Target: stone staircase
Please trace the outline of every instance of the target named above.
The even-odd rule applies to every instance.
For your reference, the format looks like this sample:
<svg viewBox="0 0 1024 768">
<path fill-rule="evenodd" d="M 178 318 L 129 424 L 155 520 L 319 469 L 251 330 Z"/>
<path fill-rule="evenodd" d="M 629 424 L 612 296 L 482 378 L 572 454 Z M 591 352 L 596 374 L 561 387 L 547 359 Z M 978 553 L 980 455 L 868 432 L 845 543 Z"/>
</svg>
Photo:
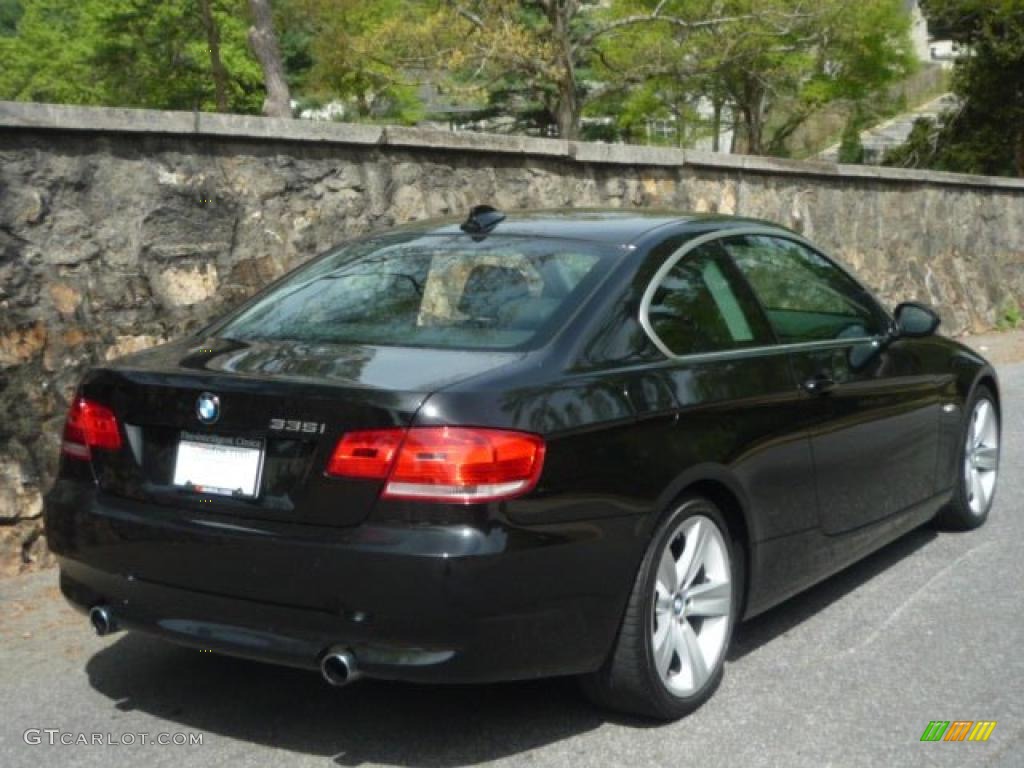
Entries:
<svg viewBox="0 0 1024 768">
<path fill-rule="evenodd" d="M 861 132 L 860 136 L 864 151 L 864 164 L 880 164 L 886 151 L 904 143 L 909 136 L 915 121 L 920 118 L 935 118 L 956 105 L 956 97 L 951 94 L 945 94 L 911 111 L 904 113 Z M 818 155 L 819 159 L 831 162 L 838 162 L 840 143 L 829 147 Z"/>
</svg>

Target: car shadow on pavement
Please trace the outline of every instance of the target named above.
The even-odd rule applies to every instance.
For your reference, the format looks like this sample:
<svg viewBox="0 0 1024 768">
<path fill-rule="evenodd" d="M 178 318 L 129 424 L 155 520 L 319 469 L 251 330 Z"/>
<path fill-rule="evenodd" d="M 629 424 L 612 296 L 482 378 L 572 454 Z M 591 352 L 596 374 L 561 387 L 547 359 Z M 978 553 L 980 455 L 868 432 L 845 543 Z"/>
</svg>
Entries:
<svg viewBox="0 0 1024 768">
<path fill-rule="evenodd" d="M 573 679 L 566 678 L 481 686 L 428 686 L 364 680 L 343 689 L 329 688 L 315 672 L 279 667 L 190 650 L 130 632 L 91 657 L 86 666 L 90 684 L 123 711 L 139 711 L 171 723 L 166 729 L 196 731 L 297 753 L 333 758 L 338 765 L 355 766 L 369 763 L 446 768 L 469 765 L 522 753 L 595 729 L 609 718 L 586 702 Z M 615 720 L 629 725 L 646 726 L 644 722 Z"/>
<path fill-rule="evenodd" d="M 620 717 L 595 708 L 583 696 L 573 678 L 477 686 L 428 686 L 365 680 L 340 690 L 326 685 L 315 672 L 279 667 L 187 649 L 139 634 L 127 633 L 89 659 L 86 669 L 91 686 L 123 711 L 140 711 L 185 729 L 298 753 L 331 758 L 339 765 L 354 766 L 376 763 L 427 768 L 455 768 L 524 753 L 595 729 L 608 722 L 640 728 L 657 726 L 653 722 Z M 806 592 L 738 627 L 729 661 L 735 661 L 791 629 L 932 541 L 937 534 L 926 526 L 911 533 Z"/>
<path fill-rule="evenodd" d="M 913 531 L 802 593 L 737 627 L 727 660 L 734 662 L 790 630 L 863 585 L 892 566 L 905 559 L 934 540 L 938 534 L 931 526 L 926 525 Z"/>
</svg>

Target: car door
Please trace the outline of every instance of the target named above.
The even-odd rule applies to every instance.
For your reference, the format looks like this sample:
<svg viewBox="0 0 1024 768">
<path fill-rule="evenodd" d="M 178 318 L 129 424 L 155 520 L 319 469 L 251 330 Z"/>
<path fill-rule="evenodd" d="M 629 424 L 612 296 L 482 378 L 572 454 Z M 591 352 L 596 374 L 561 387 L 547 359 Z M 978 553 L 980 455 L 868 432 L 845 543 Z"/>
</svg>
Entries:
<svg viewBox="0 0 1024 768">
<path fill-rule="evenodd" d="M 893 323 L 871 294 L 841 268 L 802 241 L 779 236 L 748 234 L 725 239 L 721 243 L 758 297 L 781 344 L 788 348 L 795 382 L 805 394 L 803 418 L 810 426 L 822 526 L 826 534 L 841 534 L 892 516 L 932 496 L 936 491 L 936 466 L 941 399 L 940 382 L 925 369 L 923 362 L 902 343 L 892 341 Z"/>
<path fill-rule="evenodd" d="M 676 421 L 660 442 L 657 461 L 668 461 L 677 473 L 688 469 L 704 475 L 720 470 L 737 483 L 751 507 L 751 536 L 754 542 L 818 528 L 817 507 L 809 440 L 798 422 L 803 399 L 793 386 L 787 355 L 778 348 L 772 330 L 752 291 L 714 239 L 672 248 L 646 291 L 640 313 L 647 334 L 669 359 L 669 365 L 657 367 L 676 401 Z"/>
</svg>

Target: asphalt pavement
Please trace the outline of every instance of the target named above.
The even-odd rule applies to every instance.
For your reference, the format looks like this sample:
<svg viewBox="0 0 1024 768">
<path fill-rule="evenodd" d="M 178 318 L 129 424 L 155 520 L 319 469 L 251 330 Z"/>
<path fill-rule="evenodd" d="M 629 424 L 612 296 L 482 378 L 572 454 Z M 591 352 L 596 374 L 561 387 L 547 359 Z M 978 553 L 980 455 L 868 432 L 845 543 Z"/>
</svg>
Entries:
<svg viewBox="0 0 1024 768">
<path fill-rule="evenodd" d="M 129 632 L 101 639 L 60 599 L 53 570 L 0 582 L 0 766 L 171 766 L 320 765 L 448 768 L 481 764 L 582 767 L 589 766 L 1024 766 L 1024 421 L 1024 364 L 1001 367 L 1005 415 L 1002 465 L 997 500 L 988 524 L 976 532 L 954 534 L 922 528 L 820 585 L 739 628 L 721 688 L 707 705 L 683 721 L 662 726 L 622 718 L 592 709 L 569 679 L 474 687 L 431 687 L 364 681 L 341 690 L 328 688 L 316 674 L 198 653 Z M 988 743 L 920 742 L 931 720 L 997 721 Z M 157 738 L 182 739 L 174 734 L 201 734 L 202 744 L 154 744 Z M 73 743 L 96 735 L 115 744 Z"/>
</svg>

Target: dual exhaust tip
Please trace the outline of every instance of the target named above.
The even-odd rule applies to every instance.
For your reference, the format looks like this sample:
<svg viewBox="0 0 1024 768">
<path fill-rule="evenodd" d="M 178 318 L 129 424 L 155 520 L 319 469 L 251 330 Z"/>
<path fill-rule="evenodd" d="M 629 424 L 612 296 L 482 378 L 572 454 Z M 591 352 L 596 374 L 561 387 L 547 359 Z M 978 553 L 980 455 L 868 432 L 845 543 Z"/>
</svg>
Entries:
<svg viewBox="0 0 1024 768">
<path fill-rule="evenodd" d="M 348 649 L 340 648 L 330 648 L 322 659 L 320 665 L 321 674 L 326 682 L 335 687 L 341 687 L 353 682 L 361 677 L 355 657 Z"/>
<path fill-rule="evenodd" d="M 90 623 L 97 635 L 102 637 L 116 631 L 117 625 L 109 608 L 100 604 L 91 608 L 88 615 Z"/>
<path fill-rule="evenodd" d="M 361 677 L 354 655 L 347 648 L 330 648 L 321 660 L 320 667 L 321 673 L 325 681 L 331 685 L 337 687 L 348 685 Z M 108 606 L 98 605 L 91 608 L 88 614 L 91 625 L 98 636 L 105 636 L 117 630 L 117 624 Z"/>
</svg>

